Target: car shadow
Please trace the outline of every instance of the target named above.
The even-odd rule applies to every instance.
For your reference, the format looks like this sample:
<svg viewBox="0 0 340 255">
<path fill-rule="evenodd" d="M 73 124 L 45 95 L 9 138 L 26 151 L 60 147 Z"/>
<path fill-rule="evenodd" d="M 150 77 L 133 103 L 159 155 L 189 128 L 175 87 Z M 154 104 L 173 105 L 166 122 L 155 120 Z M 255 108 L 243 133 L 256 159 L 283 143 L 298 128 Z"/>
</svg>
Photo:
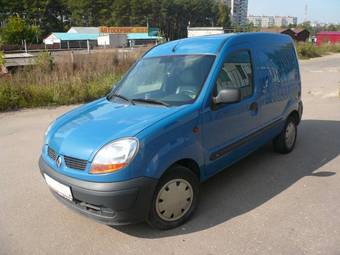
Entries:
<svg viewBox="0 0 340 255">
<path fill-rule="evenodd" d="M 220 224 L 242 214 L 246 213 L 260 206 L 279 194 L 284 191 L 303 177 L 309 176 L 326 178 L 335 175 L 335 173 L 327 170 L 326 164 L 336 158 L 340 153 L 340 121 L 308 120 L 303 120 L 298 130 L 298 139 L 295 150 L 291 153 L 287 155 L 281 155 L 273 152 L 271 145 L 268 145 L 229 168 L 210 179 L 202 185 L 201 190 L 199 207 L 193 217 L 184 225 L 175 229 L 166 231 L 160 231 L 152 229 L 146 223 L 140 224 L 116 227 L 114 228 L 129 235 L 144 238 L 153 239 L 190 233 L 207 229 Z"/>
</svg>

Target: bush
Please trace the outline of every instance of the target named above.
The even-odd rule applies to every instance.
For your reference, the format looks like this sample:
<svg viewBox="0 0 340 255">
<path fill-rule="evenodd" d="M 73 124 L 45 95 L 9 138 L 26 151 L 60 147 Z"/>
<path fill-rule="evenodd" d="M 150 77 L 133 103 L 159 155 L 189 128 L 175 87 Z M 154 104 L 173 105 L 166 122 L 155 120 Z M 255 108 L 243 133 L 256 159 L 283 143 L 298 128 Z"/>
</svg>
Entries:
<svg viewBox="0 0 340 255">
<path fill-rule="evenodd" d="M 24 39 L 28 42 L 32 42 L 37 39 L 36 38 L 40 36 L 41 33 L 39 28 L 37 26 L 33 26 L 29 25 L 26 21 L 18 16 L 11 16 L 6 20 L 5 24 L 1 30 L 1 36 L 4 43 L 11 44 L 21 44 Z"/>
<path fill-rule="evenodd" d="M 323 48 L 326 53 L 340 53 L 340 44 L 326 44 L 322 45 Z"/>
<path fill-rule="evenodd" d="M 35 60 L 36 67 L 39 68 L 40 68 L 41 71 L 47 72 L 52 71 L 53 67 L 54 59 L 50 52 L 49 52 L 45 50 L 40 53 Z"/>
<path fill-rule="evenodd" d="M 324 56 L 330 53 L 340 53 L 340 45 L 338 44 L 323 44 L 319 46 L 317 46 L 311 43 L 300 43 L 298 44 L 297 45 L 297 49 L 298 55 L 300 59 L 306 59 Z"/>
<path fill-rule="evenodd" d="M 84 81 L 78 77 L 76 77 L 68 82 L 63 82 L 51 84 L 47 84 L 43 86 L 39 84 L 26 84 L 13 86 L 9 83 L 0 85 L 0 111 L 13 110 L 23 108 L 27 108 L 43 106 L 49 106 L 64 105 L 80 103 L 91 101 L 97 98 L 101 97 L 109 92 L 112 86 L 113 82 L 117 80 L 117 77 L 112 75 L 105 75 L 100 78 Z"/>
<path fill-rule="evenodd" d="M 297 49 L 298 55 L 300 59 L 306 59 L 318 57 L 321 57 L 320 50 L 314 45 L 310 43 L 304 43 L 302 44 L 298 44 Z"/>
<path fill-rule="evenodd" d="M 5 64 L 4 54 L 1 50 L 0 53 L 0 69 L 1 67 L 1 66 Z"/>
<path fill-rule="evenodd" d="M 58 63 L 50 64 L 53 59 L 51 55 L 46 52 L 41 53 L 36 60 L 37 65 L 19 70 L 12 74 L 0 78 L 0 111 L 17 110 L 15 109 L 46 106 L 67 105 L 88 102 L 103 96 L 111 90 L 112 86 L 121 76 L 132 65 L 142 52 L 133 53 L 123 57 L 119 56 L 116 51 L 110 52 L 106 51 L 88 54 L 76 54 L 72 57 L 68 53 L 61 57 Z"/>
</svg>

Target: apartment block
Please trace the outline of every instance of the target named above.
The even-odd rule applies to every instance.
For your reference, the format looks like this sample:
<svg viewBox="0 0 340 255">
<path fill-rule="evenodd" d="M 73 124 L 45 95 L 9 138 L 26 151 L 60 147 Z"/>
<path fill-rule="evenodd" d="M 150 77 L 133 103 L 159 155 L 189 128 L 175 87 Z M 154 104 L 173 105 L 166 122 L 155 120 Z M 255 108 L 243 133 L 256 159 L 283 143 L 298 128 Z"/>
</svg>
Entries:
<svg viewBox="0 0 340 255">
<path fill-rule="evenodd" d="M 228 6 L 231 10 L 231 20 L 233 24 L 233 25 L 237 26 L 241 26 L 241 27 L 247 24 L 248 4 L 248 0 L 222 0 L 222 2 Z"/>
<path fill-rule="evenodd" d="M 248 16 L 248 21 L 249 23 L 253 23 L 255 26 L 263 28 L 274 27 L 279 27 L 292 25 L 296 26 L 298 21 L 297 18 L 298 17 L 284 16 L 259 16 L 252 15 Z"/>
</svg>

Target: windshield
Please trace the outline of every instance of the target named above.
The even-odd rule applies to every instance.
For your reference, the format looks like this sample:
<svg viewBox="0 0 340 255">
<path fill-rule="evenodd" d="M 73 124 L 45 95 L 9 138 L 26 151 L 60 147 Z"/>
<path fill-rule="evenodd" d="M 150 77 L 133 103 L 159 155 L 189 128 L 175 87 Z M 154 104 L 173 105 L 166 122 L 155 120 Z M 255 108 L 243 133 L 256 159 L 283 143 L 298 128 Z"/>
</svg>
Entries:
<svg viewBox="0 0 340 255">
<path fill-rule="evenodd" d="M 167 56 L 150 58 L 146 58 L 139 61 L 117 86 L 112 93 L 120 97 L 112 97 L 112 100 L 119 100 L 124 99 L 134 103 L 144 103 L 160 104 L 168 106 L 181 105 L 193 102 L 198 96 L 210 70 L 215 57 L 212 55 L 179 55 L 175 56 Z"/>
</svg>

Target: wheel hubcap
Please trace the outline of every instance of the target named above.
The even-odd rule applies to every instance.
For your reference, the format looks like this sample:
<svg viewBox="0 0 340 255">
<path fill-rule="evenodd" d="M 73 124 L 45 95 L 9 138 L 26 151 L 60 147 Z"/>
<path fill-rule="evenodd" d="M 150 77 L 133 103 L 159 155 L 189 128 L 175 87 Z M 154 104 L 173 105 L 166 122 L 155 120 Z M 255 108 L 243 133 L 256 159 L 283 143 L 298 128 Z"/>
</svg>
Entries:
<svg viewBox="0 0 340 255">
<path fill-rule="evenodd" d="M 286 141 L 286 146 L 287 144 L 288 148 L 291 148 L 292 147 L 295 141 L 296 131 L 296 129 L 294 123 L 290 122 L 287 126 L 286 129 L 285 137 Z"/>
<path fill-rule="evenodd" d="M 175 221 L 183 217 L 190 208 L 193 200 L 193 191 L 192 187 L 189 182 L 183 179 L 174 179 L 165 184 L 160 190 L 157 196 L 156 205 L 156 212 L 160 218 L 166 221 Z"/>
</svg>

